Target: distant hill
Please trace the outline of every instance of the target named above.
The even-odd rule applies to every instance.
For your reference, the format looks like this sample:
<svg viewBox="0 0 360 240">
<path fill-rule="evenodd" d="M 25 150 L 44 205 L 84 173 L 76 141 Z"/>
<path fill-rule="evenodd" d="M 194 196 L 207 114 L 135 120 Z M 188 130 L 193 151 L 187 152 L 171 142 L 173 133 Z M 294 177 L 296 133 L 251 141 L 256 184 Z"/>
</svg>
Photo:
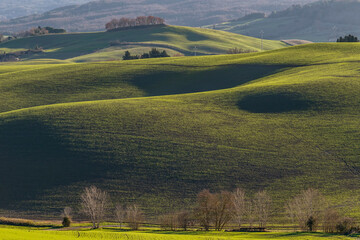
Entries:
<svg viewBox="0 0 360 240">
<path fill-rule="evenodd" d="M 73 32 L 82 31 L 93 31 L 102 30 L 106 22 L 114 17 L 125 16 L 131 17 L 143 15 L 154 15 L 165 18 L 169 24 L 192 26 L 198 26 L 220 22 L 236 18 L 250 12 L 257 11 L 261 11 L 270 12 L 277 9 L 283 9 L 294 3 L 302 3 L 311 2 L 314 0 L 279 0 L 275 2 L 263 0 L 242 1 L 234 0 L 225 0 L 221 1 L 215 0 L 173 0 L 169 1 L 153 0 L 100 0 L 80 5 L 76 5 L 63 7 L 43 13 L 19 18 L 6 22 L 0 23 L 0 32 L 4 32 L 24 30 L 39 25 L 43 26 L 48 25 L 63 28 Z M 20 6 L 28 6 L 25 4 L 19 3 Z M 41 3 L 37 5 L 43 6 Z"/>
<path fill-rule="evenodd" d="M 30 37 L 14 40 L 0 44 L 0 49 L 13 52 L 22 49 L 32 49 L 38 46 L 44 49 L 43 53 L 30 56 L 31 59 L 46 58 L 65 60 L 68 59 L 79 62 L 88 61 L 111 60 L 121 59 L 125 50 L 135 51 L 136 54 L 140 54 L 139 50 L 133 49 L 140 47 L 159 47 L 174 51 L 174 55 L 177 53 L 183 55 L 202 55 L 225 54 L 228 50 L 235 47 L 253 51 L 260 51 L 261 43 L 261 39 L 216 30 L 188 27 L 184 27 L 165 25 L 157 25 L 159 26 L 137 27 L 120 31 L 108 32 L 56 34 Z M 285 47 L 289 45 L 279 41 L 268 40 L 263 42 L 263 50 L 271 50 Z"/>
<path fill-rule="evenodd" d="M 325 41 L 336 41 L 336 38 L 342 35 L 349 34 L 360 35 L 360 1 L 356 0 L 330 0 L 328 1 L 322 1 L 301 6 L 293 6 L 283 11 L 275 12 L 266 17 L 262 14 L 255 14 L 232 21 L 216 25 L 214 28 L 242 34 L 257 37 L 259 37 L 262 30 L 264 31 L 264 37 L 268 39 L 301 39 L 320 42 Z"/>
<path fill-rule="evenodd" d="M 11 19 L 20 17 L 33 14 L 39 14 L 52 9 L 64 6 L 76 4 L 81 4 L 92 1 L 90 0 L 0 0 L 0 20 Z"/>
</svg>

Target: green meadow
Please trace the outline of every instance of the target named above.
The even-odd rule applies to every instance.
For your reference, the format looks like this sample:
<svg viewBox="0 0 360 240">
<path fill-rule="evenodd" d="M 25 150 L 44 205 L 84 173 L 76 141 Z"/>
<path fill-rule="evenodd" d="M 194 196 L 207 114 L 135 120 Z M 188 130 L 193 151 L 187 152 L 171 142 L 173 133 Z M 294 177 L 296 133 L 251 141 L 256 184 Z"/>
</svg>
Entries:
<svg viewBox="0 0 360 240">
<path fill-rule="evenodd" d="M 4 214 L 14 211 L 24 216 L 57 217 L 62 208 L 69 205 L 77 209 L 80 191 L 91 183 L 109 192 L 113 201 L 140 204 L 150 219 L 161 214 L 193 206 L 196 194 L 206 187 L 212 191 L 231 190 L 237 187 L 245 188 L 249 195 L 261 189 L 269 190 L 273 199 L 273 221 L 285 221 L 283 206 L 287 200 L 308 187 L 317 188 L 335 204 L 350 216 L 360 217 L 357 199 L 360 195 L 358 176 L 359 169 L 360 83 L 360 44 L 312 44 L 258 53 L 234 55 L 205 56 L 88 63 L 40 59 L 0 65 L 0 159 L 4 167 L 0 168 L 0 208 Z M 18 41 L 32 42 L 31 38 L 7 43 L 16 45 Z M 310 235 L 308 239 L 316 239 L 317 235 Z"/>
</svg>

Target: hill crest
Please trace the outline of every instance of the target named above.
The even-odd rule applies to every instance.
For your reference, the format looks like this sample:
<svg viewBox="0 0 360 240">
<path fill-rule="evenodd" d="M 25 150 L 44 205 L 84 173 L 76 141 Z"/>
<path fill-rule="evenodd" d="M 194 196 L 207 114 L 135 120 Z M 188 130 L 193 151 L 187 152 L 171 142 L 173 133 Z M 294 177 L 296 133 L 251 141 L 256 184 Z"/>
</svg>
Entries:
<svg viewBox="0 0 360 240">
<path fill-rule="evenodd" d="M 360 35 L 360 29 L 356 23 L 360 22 L 360 18 L 358 13 L 360 10 L 360 1 L 356 0 L 328 0 L 307 4 L 302 6 L 295 5 L 285 10 L 274 12 L 268 16 L 257 14 L 221 24 L 215 25 L 216 29 L 223 30 L 246 35 L 259 37 L 260 31 L 264 31 L 264 37 L 270 39 L 302 39 L 317 42 L 335 42 L 338 37 L 350 34 L 356 35 Z"/>
</svg>

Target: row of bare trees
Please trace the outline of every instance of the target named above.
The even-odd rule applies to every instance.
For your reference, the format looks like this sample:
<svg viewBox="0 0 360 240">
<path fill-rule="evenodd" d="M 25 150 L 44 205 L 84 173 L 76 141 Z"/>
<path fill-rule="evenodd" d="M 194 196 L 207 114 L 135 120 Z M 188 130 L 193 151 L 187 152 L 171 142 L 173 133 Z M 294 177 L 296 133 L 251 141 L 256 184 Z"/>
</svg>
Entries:
<svg viewBox="0 0 360 240">
<path fill-rule="evenodd" d="M 256 193 L 252 199 L 246 197 L 245 191 L 239 188 L 232 192 L 223 191 L 219 193 L 212 193 L 208 190 L 204 190 L 198 194 L 196 213 L 202 227 L 208 231 L 212 224 L 216 230 L 222 230 L 225 226 L 225 225 L 231 221 L 235 221 L 240 229 L 247 219 L 247 222 L 252 229 L 254 223 L 257 223 L 259 228 L 266 228 L 271 211 L 271 198 L 266 191 L 260 191 Z"/>
<path fill-rule="evenodd" d="M 118 19 L 113 19 L 105 25 L 106 29 L 106 30 L 110 30 L 122 28 L 140 26 L 157 25 L 164 24 L 165 20 L 159 17 L 151 16 L 140 16 L 134 19 L 130 18 L 125 18 L 125 17 Z"/>
<path fill-rule="evenodd" d="M 266 191 L 260 191 L 255 194 L 253 198 L 247 198 L 244 190 L 237 188 L 234 192 L 222 191 L 218 193 L 212 193 L 208 190 L 204 190 L 198 193 L 196 207 L 191 211 L 183 211 L 173 214 L 164 215 L 160 219 L 162 229 L 171 230 L 175 230 L 178 228 L 185 230 L 190 226 L 200 225 L 206 232 L 212 228 L 218 231 L 222 230 L 229 222 L 236 222 L 237 226 L 239 229 L 246 223 L 248 223 L 251 229 L 256 222 L 258 224 L 258 228 L 265 228 L 270 217 L 271 205 L 271 198 Z"/>
<path fill-rule="evenodd" d="M 220 231 L 229 223 L 236 223 L 237 228 L 240 230 L 246 229 L 251 230 L 255 229 L 262 230 L 266 228 L 272 213 L 272 200 L 269 194 L 265 191 L 260 191 L 254 194 L 251 198 L 247 196 L 244 190 L 237 188 L 233 192 L 223 191 L 216 193 L 212 193 L 208 190 L 201 191 L 198 195 L 195 207 L 190 211 L 182 211 L 172 214 L 163 215 L 158 219 L 162 228 L 168 230 L 176 230 L 181 228 L 186 231 L 189 227 L 200 226 L 206 231 L 213 229 Z M 323 195 L 318 190 L 312 189 L 307 189 L 296 196 L 286 203 L 285 209 L 291 223 L 296 226 L 305 231 L 316 231 L 321 224 L 324 232 L 333 233 L 333 232 L 350 233 L 359 230 L 352 219 L 342 216 L 336 208 L 331 206 Z M 81 206 L 83 211 L 92 223 L 93 228 L 100 228 L 100 223 L 104 221 L 105 214 L 110 205 L 110 200 L 108 194 L 95 186 L 91 186 L 84 189 L 81 195 Z M 114 217 L 121 227 L 125 221 L 130 228 L 135 230 L 139 229 L 140 225 L 144 220 L 144 215 L 141 209 L 137 205 L 133 205 L 126 207 L 118 203 L 113 211 Z M 66 218 L 70 219 L 70 211 L 67 207 L 63 214 L 65 223 Z"/>
</svg>

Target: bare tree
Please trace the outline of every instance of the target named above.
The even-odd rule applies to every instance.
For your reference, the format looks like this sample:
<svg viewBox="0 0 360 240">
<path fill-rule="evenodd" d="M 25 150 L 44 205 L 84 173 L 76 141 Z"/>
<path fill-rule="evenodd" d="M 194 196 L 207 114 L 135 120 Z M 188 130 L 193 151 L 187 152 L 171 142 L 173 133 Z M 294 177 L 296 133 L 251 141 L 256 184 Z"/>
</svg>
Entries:
<svg viewBox="0 0 360 240">
<path fill-rule="evenodd" d="M 63 216 L 61 217 L 67 217 L 71 218 L 72 213 L 72 209 L 69 207 L 65 207 L 63 210 L 61 215 Z"/>
<path fill-rule="evenodd" d="M 232 219 L 233 213 L 233 196 L 230 192 L 224 191 L 220 193 L 213 194 L 212 198 L 212 202 L 211 204 L 213 209 L 213 213 L 215 226 L 215 230 L 219 231 L 223 229 L 226 224 Z"/>
<path fill-rule="evenodd" d="M 70 227 L 71 223 L 72 219 L 71 221 L 71 217 L 72 209 L 69 207 L 65 207 L 63 210 L 61 215 L 63 219 L 62 223 L 63 227 Z"/>
<path fill-rule="evenodd" d="M 298 224 L 301 229 L 304 230 L 308 229 L 308 222 L 311 218 L 312 224 L 312 229 L 315 230 L 322 217 L 325 205 L 325 201 L 323 197 L 319 191 L 311 188 L 303 192 L 299 195 L 295 197 L 288 203 L 286 208 L 291 219 Z"/>
<path fill-rule="evenodd" d="M 332 208 L 328 208 L 324 210 L 323 227 L 323 231 L 327 233 L 333 233 L 337 231 L 337 226 L 340 221 L 341 221 L 341 217 L 339 213 L 336 209 Z"/>
<path fill-rule="evenodd" d="M 187 230 L 189 226 L 192 222 L 192 218 L 190 212 L 186 211 L 182 211 L 177 214 L 177 219 L 178 227 L 183 229 L 184 231 L 188 231 Z"/>
<path fill-rule="evenodd" d="M 131 229 L 136 230 L 138 230 L 140 227 L 141 223 L 144 219 L 144 217 L 143 213 L 140 208 L 136 205 L 133 205 L 127 208 L 127 220 Z"/>
<path fill-rule="evenodd" d="M 178 224 L 178 215 L 176 214 L 168 214 L 160 217 L 160 225 L 163 230 L 165 230 L 176 231 Z"/>
<path fill-rule="evenodd" d="M 101 190 L 94 186 L 90 186 L 92 187 L 86 187 L 81 195 L 81 204 L 83 212 L 90 218 L 94 229 L 100 227 L 100 224 L 103 220 L 105 215 L 106 209 L 108 202 L 108 196 L 106 192 Z"/>
<path fill-rule="evenodd" d="M 207 232 L 210 228 L 212 222 L 215 226 L 215 230 L 222 230 L 227 223 L 232 219 L 233 213 L 233 194 L 229 192 L 225 191 L 218 193 L 213 194 L 208 190 L 202 190 L 198 195 L 197 201 L 196 216 L 199 221 L 201 226 L 205 228 Z"/>
<path fill-rule="evenodd" d="M 252 200 L 250 198 L 246 203 L 246 210 L 247 210 L 246 214 L 250 229 L 251 228 L 252 228 L 254 223 L 255 217 L 254 204 Z"/>
<path fill-rule="evenodd" d="M 254 199 L 254 209 L 259 226 L 259 227 L 266 228 L 267 223 L 270 215 L 271 207 L 271 198 L 267 192 L 265 191 L 260 191 L 256 193 Z"/>
<path fill-rule="evenodd" d="M 117 204 L 115 208 L 115 215 L 116 219 L 119 224 L 120 229 L 122 228 L 122 224 L 124 223 L 126 215 L 126 211 L 125 207 L 120 204 Z"/>
<path fill-rule="evenodd" d="M 209 190 L 204 190 L 199 193 L 197 197 L 197 202 L 196 213 L 197 218 L 199 221 L 201 226 L 207 231 L 209 231 L 211 224 L 212 217 L 213 213 L 212 208 L 212 195 Z"/>
<path fill-rule="evenodd" d="M 239 228 L 241 228 L 242 223 L 243 224 L 245 216 L 246 216 L 247 209 L 245 208 L 247 207 L 246 204 L 245 191 L 239 188 L 237 188 L 233 193 L 233 199 L 232 197 L 233 203 L 234 213 L 234 217 Z"/>
</svg>

